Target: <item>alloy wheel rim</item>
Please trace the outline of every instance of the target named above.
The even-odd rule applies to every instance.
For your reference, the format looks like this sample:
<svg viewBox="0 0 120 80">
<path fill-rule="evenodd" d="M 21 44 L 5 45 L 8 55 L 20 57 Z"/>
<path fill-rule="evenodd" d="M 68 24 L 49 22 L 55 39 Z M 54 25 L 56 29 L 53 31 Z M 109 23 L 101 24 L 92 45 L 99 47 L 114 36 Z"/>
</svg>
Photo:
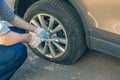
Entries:
<svg viewBox="0 0 120 80">
<path fill-rule="evenodd" d="M 36 15 L 31 19 L 30 23 L 36 26 L 38 26 L 46 30 L 49 34 L 50 39 L 53 39 L 53 41 L 46 41 L 41 43 L 36 49 L 38 51 L 43 55 L 49 58 L 56 58 L 60 57 L 64 55 L 67 49 L 68 45 L 68 40 L 66 32 L 64 27 L 58 19 L 57 19 L 53 16 L 48 14 L 42 13 Z"/>
</svg>

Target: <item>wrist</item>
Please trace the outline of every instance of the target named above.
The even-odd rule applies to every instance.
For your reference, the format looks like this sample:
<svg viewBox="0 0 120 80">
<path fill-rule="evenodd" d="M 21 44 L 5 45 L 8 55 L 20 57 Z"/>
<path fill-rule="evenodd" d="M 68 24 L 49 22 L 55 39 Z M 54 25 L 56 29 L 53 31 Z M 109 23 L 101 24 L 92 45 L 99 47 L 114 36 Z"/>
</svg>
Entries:
<svg viewBox="0 0 120 80">
<path fill-rule="evenodd" d="M 36 26 L 33 27 L 33 32 L 35 32 L 38 27 Z"/>
<path fill-rule="evenodd" d="M 40 36 L 39 38 L 36 34 L 32 33 L 29 33 L 31 34 L 31 41 L 30 39 L 29 44 L 32 48 L 36 48 L 38 45 L 39 47 L 39 45 L 41 42 Z"/>
<path fill-rule="evenodd" d="M 24 39 L 25 44 L 26 43 L 30 43 L 32 39 L 32 35 L 29 33 L 27 34 L 25 34 Z"/>
<path fill-rule="evenodd" d="M 32 40 L 32 36 L 33 38 L 32 34 L 28 34 L 28 42 L 29 44 Z"/>
</svg>

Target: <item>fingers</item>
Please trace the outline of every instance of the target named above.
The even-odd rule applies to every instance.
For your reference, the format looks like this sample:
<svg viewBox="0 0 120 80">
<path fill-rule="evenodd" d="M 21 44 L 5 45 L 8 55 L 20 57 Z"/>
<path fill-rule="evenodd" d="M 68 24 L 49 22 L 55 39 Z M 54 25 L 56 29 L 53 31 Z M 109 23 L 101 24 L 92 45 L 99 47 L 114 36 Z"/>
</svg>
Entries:
<svg viewBox="0 0 120 80">
<path fill-rule="evenodd" d="M 37 47 L 41 44 L 42 40 L 41 42 L 40 36 L 39 38 L 36 34 L 32 33 L 31 32 L 32 37 L 31 42 L 30 40 L 29 44 L 32 48 L 36 48 Z"/>
<path fill-rule="evenodd" d="M 35 48 L 41 44 L 42 42 L 47 41 L 48 38 L 49 40 L 49 35 L 47 31 L 41 28 L 37 27 L 34 32 L 35 33 L 31 32 L 29 33 L 32 34 L 32 38 L 33 38 L 29 44 L 34 48 Z"/>
</svg>

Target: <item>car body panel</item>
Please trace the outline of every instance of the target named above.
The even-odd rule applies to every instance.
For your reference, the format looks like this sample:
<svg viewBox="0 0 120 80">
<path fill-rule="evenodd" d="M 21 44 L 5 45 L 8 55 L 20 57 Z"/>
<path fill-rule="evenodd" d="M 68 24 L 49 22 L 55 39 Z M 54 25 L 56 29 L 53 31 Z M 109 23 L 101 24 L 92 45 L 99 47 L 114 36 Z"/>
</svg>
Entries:
<svg viewBox="0 0 120 80">
<path fill-rule="evenodd" d="M 108 0 L 110 1 L 106 0 L 103 1 L 99 0 L 84 0 L 84 4 L 86 5 L 88 12 L 89 10 L 89 15 L 92 17 L 96 24 L 95 27 L 103 30 L 111 32 L 116 34 L 120 34 L 120 9 L 119 11 L 120 7 L 120 0 Z"/>
<path fill-rule="evenodd" d="M 105 1 L 97 0 L 84 0 L 84 3 L 87 9 L 89 17 L 94 21 L 95 25 L 92 25 L 91 30 L 89 30 L 90 32 L 90 40 L 91 48 L 95 49 L 96 50 L 100 51 L 113 55 L 117 57 L 120 57 L 120 51 L 119 53 L 120 45 L 120 34 L 119 36 L 120 32 L 120 14 L 119 16 L 120 12 L 119 10 L 120 8 L 120 1 L 118 0 L 108 0 L 110 1 L 106 0 Z"/>
<path fill-rule="evenodd" d="M 85 32 L 87 32 L 86 37 L 87 36 L 89 37 L 87 38 L 86 38 L 87 44 L 89 48 L 103 52 L 104 52 L 117 57 L 120 57 L 120 51 L 119 53 L 120 45 L 120 37 L 118 31 L 117 33 L 114 27 L 117 23 L 118 28 L 119 22 L 118 23 L 119 19 L 120 16 L 119 15 L 120 12 L 118 10 L 120 7 L 120 1 L 116 0 L 111 0 L 107 5 L 107 1 L 93 0 L 69 0 L 73 5 L 81 16 L 81 12 L 83 15 L 80 17 L 85 21 L 82 23 L 86 23 L 84 24 Z M 115 7 L 115 11 L 114 9 Z M 106 8 L 103 8 L 104 7 Z M 83 16 L 85 17 L 82 17 Z M 108 26 L 105 26 L 106 25 Z M 87 28 L 87 31 L 86 30 Z"/>
<path fill-rule="evenodd" d="M 103 1 L 99 0 L 69 0 L 72 2 L 77 3 L 74 5 L 78 5 L 79 9 L 80 7 L 82 11 L 83 12 L 85 17 L 88 24 L 91 24 L 87 26 L 91 27 L 89 28 L 93 27 L 95 28 L 104 30 L 112 33 L 117 34 L 119 35 L 120 33 L 120 9 L 119 11 L 120 7 L 120 1 L 118 0 L 112 0 L 106 1 L 108 0 Z M 92 20 L 93 22 L 90 21 Z"/>
</svg>

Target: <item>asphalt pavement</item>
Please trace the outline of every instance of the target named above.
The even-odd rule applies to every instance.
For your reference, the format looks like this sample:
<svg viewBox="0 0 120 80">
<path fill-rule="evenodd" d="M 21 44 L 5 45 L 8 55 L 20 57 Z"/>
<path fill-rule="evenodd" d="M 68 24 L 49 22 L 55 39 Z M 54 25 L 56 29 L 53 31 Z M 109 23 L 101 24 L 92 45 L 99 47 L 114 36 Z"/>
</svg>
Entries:
<svg viewBox="0 0 120 80">
<path fill-rule="evenodd" d="M 25 63 L 23 65 L 15 74 L 11 79 L 12 80 L 120 80 L 120 59 L 106 54 L 105 53 L 101 53 L 93 50 L 87 50 L 85 53 L 85 54 L 78 62 L 73 65 L 62 65 L 50 62 L 42 59 L 33 54 L 30 50 L 29 52 L 29 56 Z"/>
</svg>

